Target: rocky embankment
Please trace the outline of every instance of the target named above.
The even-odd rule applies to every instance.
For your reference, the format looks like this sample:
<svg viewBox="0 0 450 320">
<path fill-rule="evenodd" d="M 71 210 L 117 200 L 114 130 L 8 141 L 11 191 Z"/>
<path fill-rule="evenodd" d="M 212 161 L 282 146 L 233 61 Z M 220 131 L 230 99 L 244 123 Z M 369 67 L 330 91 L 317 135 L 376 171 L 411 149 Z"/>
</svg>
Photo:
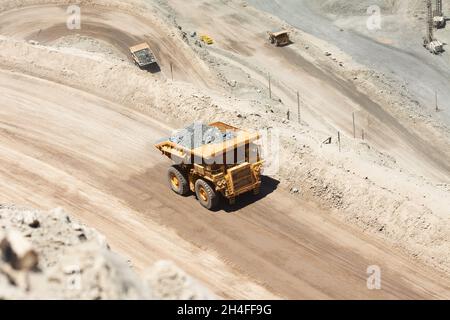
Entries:
<svg viewBox="0 0 450 320">
<path fill-rule="evenodd" d="M 213 297 L 210 293 L 171 262 L 167 261 L 158 262 L 140 275 L 136 274 L 125 260 L 110 250 L 105 238 L 95 230 L 75 221 L 61 209 L 44 212 L 19 208 L 12 206 L 0 205 L 0 299 L 207 299 Z"/>
</svg>

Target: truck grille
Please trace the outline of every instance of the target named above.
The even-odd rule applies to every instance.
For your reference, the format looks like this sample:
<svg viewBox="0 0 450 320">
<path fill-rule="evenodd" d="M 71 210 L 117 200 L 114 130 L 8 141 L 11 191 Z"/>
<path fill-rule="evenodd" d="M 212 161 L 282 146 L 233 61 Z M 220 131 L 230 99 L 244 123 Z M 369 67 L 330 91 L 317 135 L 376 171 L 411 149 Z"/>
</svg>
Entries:
<svg viewBox="0 0 450 320">
<path fill-rule="evenodd" d="M 239 168 L 237 168 L 231 171 L 231 175 L 233 183 L 235 193 L 240 190 L 240 189 L 250 185 L 253 184 L 252 171 L 251 173 L 250 165 L 246 165 Z"/>
</svg>

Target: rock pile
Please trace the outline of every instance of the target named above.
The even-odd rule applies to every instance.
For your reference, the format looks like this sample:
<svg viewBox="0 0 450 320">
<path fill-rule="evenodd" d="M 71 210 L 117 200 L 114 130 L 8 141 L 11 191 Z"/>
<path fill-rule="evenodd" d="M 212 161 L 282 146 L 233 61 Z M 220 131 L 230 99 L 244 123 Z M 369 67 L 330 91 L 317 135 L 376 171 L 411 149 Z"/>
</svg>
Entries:
<svg viewBox="0 0 450 320">
<path fill-rule="evenodd" d="M 0 299 L 209 299 L 212 295 L 171 262 L 158 262 L 143 275 L 144 281 L 130 269 L 125 260 L 111 251 L 103 236 L 96 231 L 75 221 L 61 209 L 56 209 L 46 213 L 32 210 L 26 210 L 10 206 L 0 205 Z"/>
</svg>

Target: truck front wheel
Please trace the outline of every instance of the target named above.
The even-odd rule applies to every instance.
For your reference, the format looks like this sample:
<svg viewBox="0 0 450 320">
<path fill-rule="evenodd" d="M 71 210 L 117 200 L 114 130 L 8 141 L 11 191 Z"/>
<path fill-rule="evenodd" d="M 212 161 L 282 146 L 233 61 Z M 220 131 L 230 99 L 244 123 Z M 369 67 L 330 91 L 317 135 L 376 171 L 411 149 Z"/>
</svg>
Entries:
<svg viewBox="0 0 450 320">
<path fill-rule="evenodd" d="M 168 169 L 168 181 L 171 188 L 174 192 L 180 195 L 184 196 L 188 194 L 190 192 L 188 182 L 185 176 L 180 169 L 176 166 L 173 166 Z"/>
<path fill-rule="evenodd" d="M 219 199 L 217 194 L 211 186 L 205 181 L 201 179 L 198 179 L 195 184 L 195 189 L 197 198 L 201 205 L 209 210 L 213 209 L 217 206 Z"/>
</svg>

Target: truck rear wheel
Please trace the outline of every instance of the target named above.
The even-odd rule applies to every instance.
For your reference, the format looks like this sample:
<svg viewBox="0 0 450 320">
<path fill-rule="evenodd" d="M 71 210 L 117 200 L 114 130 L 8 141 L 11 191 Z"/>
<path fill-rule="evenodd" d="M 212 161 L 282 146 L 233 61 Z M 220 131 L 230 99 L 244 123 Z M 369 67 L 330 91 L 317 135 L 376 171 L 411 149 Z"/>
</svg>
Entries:
<svg viewBox="0 0 450 320">
<path fill-rule="evenodd" d="M 217 206 L 219 199 L 217 194 L 211 186 L 205 181 L 201 179 L 198 179 L 195 184 L 195 189 L 197 198 L 201 205 L 209 210 L 213 209 Z"/>
<path fill-rule="evenodd" d="M 177 166 L 173 166 L 168 169 L 168 181 L 171 188 L 174 192 L 180 195 L 184 196 L 188 194 L 189 192 L 189 188 L 188 181 L 184 174 L 182 172 Z"/>
</svg>

